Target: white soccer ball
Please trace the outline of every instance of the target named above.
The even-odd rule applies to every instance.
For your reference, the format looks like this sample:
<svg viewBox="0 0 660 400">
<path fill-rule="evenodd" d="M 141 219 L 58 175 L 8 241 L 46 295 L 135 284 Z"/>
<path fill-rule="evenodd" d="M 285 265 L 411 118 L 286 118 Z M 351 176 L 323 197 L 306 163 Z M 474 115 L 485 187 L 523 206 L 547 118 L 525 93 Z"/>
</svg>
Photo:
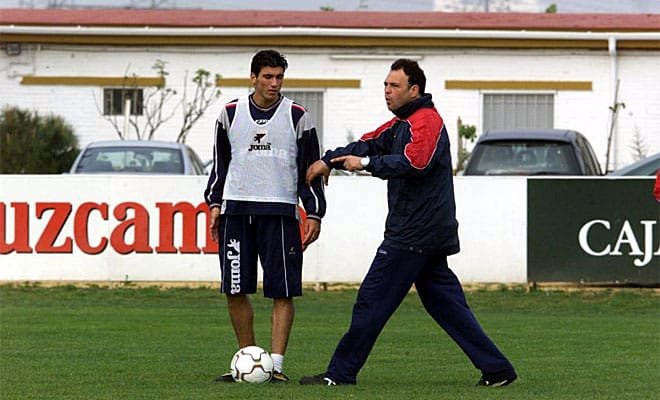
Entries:
<svg viewBox="0 0 660 400">
<path fill-rule="evenodd" d="M 231 361 L 231 372 L 235 382 L 261 383 L 270 381 L 273 374 L 273 361 L 268 352 L 257 346 L 247 346 L 236 352 Z"/>
</svg>

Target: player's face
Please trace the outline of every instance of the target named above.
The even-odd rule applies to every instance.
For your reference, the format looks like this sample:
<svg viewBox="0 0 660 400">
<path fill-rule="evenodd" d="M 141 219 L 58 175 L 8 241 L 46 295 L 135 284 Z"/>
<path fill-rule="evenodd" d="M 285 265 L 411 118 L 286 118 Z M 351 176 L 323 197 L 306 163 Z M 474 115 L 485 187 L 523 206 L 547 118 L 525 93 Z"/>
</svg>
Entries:
<svg viewBox="0 0 660 400">
<path fill-rule="evenodd" d="M 389 110 L 394 111 L 418 97 L 419 97 L 419 85 L 409 85 L 408 78 L 403 69 L 391 70 L 384 81 L 384 91 L 386 103 Z"/>
<path fill-rule="evenodd" d="M 279 98 L 279 94 L 283 83 L 284 75 L 284 69 L 281 67 L 263 67 L 258 75 L 251 73 L 251 78 L 254 89 L 253 99 L 259 106 L 266 107 L 276 102 Z"/>
</svg>

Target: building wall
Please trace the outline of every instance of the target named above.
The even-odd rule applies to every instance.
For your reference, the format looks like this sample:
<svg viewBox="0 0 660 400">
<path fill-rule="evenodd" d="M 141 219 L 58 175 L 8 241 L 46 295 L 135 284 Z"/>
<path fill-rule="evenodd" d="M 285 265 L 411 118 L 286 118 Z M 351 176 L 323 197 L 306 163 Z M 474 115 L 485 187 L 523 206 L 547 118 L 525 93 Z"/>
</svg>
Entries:
<svg viewBox="0 0 660 400">
<path fill-rule="evenodd" d="M 636 52 L 634 53 L 623 53 L 619 58 L 618 66 L 620 79 L 619 96 L 618 101 L 625 104 L 618 117 L 617 126 L 619 135 L 617 145 L 619 152 L 619 165 L 625 165 L 632 161 L 632 153 L 631 148 L 635 142 L 635 135 L 638 134 L 648 155 L 660 151 L 660 83 L 660 52 Z"/>
<path fill-rule="evenodd" d="M 569 128 L 582 132 L 590 141 L 602 164 L 604 162 L 606 147 L 606 129 L 608 113 L 609 73 L 609 59 L 606 52 L 575 51 L 570 54 L 556 50 L 502 51 L 473 50 L 468 52 L 435 56 L 423 62 L 433 65 L 428 72 L 432 75 L 439 76 L 441 81 L 436 85 L 442 87 L 444 79 L 515 81 L 592 81 L 593 91 L 556 91 L 552 90 L 530 91 L 537 93 L 552 93 L 555 97 L 555 128 Z M 440 107 L 444 110 L 445 120 L 450 123 L 451 131 L 456 131 L 455 121 L 460 116 L 464 124 L 477 125 L 477 134 L 482 134 L 482 125 L 481 94 L 498 92 L 507 93 L 522 92 L 518 90 L 503 90 L 499 91 L 487 90 L 444 90 L 440 92 Z M 454 96 L 458 97 L 458 104 L 452 105 Z"/>
<path fill-rule="evenodd" d="M 341 88 L 316 88 L 325 91 L 323 146 L 330 149 L 344 144 L 349 131 L 356 139 L 391 118 L 382 98 L 382 83 L 392 60 L 400 56 L 411 55 L 418 58 L 428 77 L 427 90 L 431 93 L 453 139 L 456 133 L 456 121 L 459 116 L 465 124 L 475 124 L 480 135 L 482 122 L 481 95 L 493 91 L 445 89 L 445 80 L 550 81 L 592 81 L 591 91 L 547 90 L 541 92 L 555 94 L 555 127 L 575 129 L 583 133 L 591 142 L 604 167 L 609 124 L 612 83 L 610 72 L 610 57 L 606 51 L 566 50 L 415 49 L 402 52 L 389 51 L 390 57 L 376 59 L 360 56 L 379 54 L 376 49 L 357 51 L 352 59 L 337 59 L 330 55 L 349 53 L 341 49 L 281 48 L 291 64 L 286 76 L 290 78 L 357 79 L 362 83 L 359 89 Z M 20 56 L 0 55 L 0 89 L 3 105 L 14 105 L 63 116 L 73 125 L 82 145 L 94 140 L 115 139 L 117 135 L 111 125 L 100 116 L 96 103 L 102 108 L 102 87 L 82 86 L 37 86 L 20 84 L 22 75 L 51 76 L 155 76 L 152 66 L 158 58 L 167 62 L 167 85 L 182 93 L 185 72 L 190 80 L 195 70 L 202 68 L 229 78 L 248 78 L 251 56 L 258 48 L 211 47 L 197 48 L 164 48 L 81 46 L 24 46 Z M 631 146 L 635 132 L 639 133 L 649 155 L 660 150 L 660 51 L 628 52 L 619 50 L 618 65 L 620 84 L 618 100 L 626 105 L 618 117 L 617 161 L 620 167 L 633 161 Z M 214 119 L 225 102 L 248 92 L 248 87 L 223 87 L 221 98 L 194 127 L 187 141 L 205 160 L 211 157 Z M 178 109 L 173 118 L 156 133 L 157 139 L 174 140 L 181 124 L 181 113 Z M 169 108 L 173 107 L 176 101 L 170 101 Z"/>
</svg>

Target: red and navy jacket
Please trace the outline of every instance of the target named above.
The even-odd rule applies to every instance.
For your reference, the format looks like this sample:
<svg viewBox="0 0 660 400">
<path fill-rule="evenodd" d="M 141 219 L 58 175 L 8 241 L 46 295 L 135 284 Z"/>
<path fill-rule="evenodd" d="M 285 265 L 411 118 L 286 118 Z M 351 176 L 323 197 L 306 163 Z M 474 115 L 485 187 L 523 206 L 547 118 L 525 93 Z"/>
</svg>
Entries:
<svg viewBox="0 0 660 400">
<path fill-rule="evenodd" d="M 365 169 L 374 176 L 388 181 L 388 210 L 383 244 L 421 254 L 432 254 L 449 255 L 459 252 L 458 223 L 456 219 L 452 167 L 449 138 L 442 119 L 435 108 L 430 94 L 425 94 L 393 112 L 396 116 L 372 132 L 366 134 L 358 141 L 328 152 L 321 159 L 332 168 L 343 169 L 341 163 L 330 163 L 331 159 L 342 155 L 369 156 L 370 160 Z"/>
</svg>

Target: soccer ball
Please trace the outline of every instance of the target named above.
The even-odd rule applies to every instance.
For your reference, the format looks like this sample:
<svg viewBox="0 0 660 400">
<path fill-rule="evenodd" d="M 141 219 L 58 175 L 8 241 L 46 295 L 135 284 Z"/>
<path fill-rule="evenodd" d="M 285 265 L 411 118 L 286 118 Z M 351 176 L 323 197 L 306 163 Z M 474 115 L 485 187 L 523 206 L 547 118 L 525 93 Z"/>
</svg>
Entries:
<svg viewBox="0 0 660 400">
<path fill-rule="evenodd" d="M 270 381 L 273 374 L 273 361 L 268 352 L 257 346 L 247 346 L 237 351 L 233 357 L 231 363 L 231 372 L 235 382 L 261 383 Z"/>
</svg>

